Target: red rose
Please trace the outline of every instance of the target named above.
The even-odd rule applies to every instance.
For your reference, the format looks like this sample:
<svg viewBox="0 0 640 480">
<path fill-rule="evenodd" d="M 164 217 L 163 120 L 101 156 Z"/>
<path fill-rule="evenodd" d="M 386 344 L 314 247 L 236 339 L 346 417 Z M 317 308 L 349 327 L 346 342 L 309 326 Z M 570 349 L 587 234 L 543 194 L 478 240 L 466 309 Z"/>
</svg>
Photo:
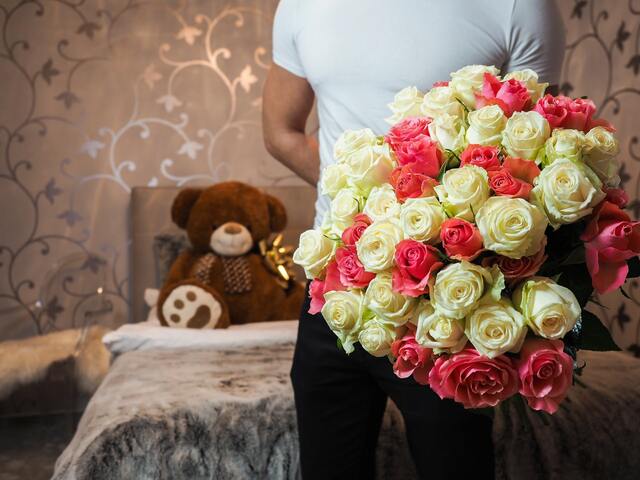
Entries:
<svg viewBox="0 0 640 480">
<path fill-rule="evenodd" d="M 504 161 L 502 167 L 509 171 L 510 174 L 514 177 L 530 184 L 533 184 L 536 177 L 541 173 L 539 168 L 534 161 L 515 157 L 507 157 Z"/>
<path fill-rule="evenodd" d="M 492 171 L 500 169 L 501 166 L 499 156 L 499 148 L 492 146 L 485 146 L 474 144 L 470 144 L 462 153 L 460 166 L 462 167 L 466 165 L 473 165 L 484 168 L 487 171 Z"/>
<path fill-rule="evenodd" d="M 399 202 L 403 203 L 409 198 L 414 198 L 434 195 L 434 188 L 438 183 L 435 179 L 425 174 L 420 171 L 420 164 L 415 163 L 399 167 L 393 170 L 390 176 L 390 183 L 394 189 L 397 198 Z"/>
<path fill-rule="evenodd" d="M 483 246 L 483 239 L 478 229 L 471 223 L 465 220 L 457 218 L 449 218 L 442 223 L 440 236 L 445 251 L 449 257 L 459 260 L 465 260 L 470 261 L 474 259 L 481 253 Z"/>
<path fill-rule="evenodd" d="M 547 258 L 545 251 L 545 244 L 535 255 L 515 259 L 499 255 L 483 259 L 482 265 L 486 267 L 497 265 L 503 274 L 508 285 L 512 286 L 527 278 L 535 275 Z"/>
<path fill-rule="evenodd" d="M 409 117 L 397 123 L 391 127 L 386 137 L 387 143 L 395 150 L 396 146 L 406 142 L 414 140 L 421 136 L 429 137 L 428 125 L 432 122 L 429 117 Z"/>
<path fill-rule="evenodd" d="M 356 243 L 362 235 L 365 229 L 370 225 L 371 225 L 372 221 L 367 215 L 363 213 L 358 213 L 354 218 L 354 223 L 349 227 L 344 230 L 341 237 L 343 242 L 347 246 L 355 246 Z"/>
<path fill-rule="evenodd" d="M 532 185 L 516 178 L 506 169 L 502 168 L 501 170 L 489 172 L 489 186 L 497 195 L 515 198 L 521 198 L 528 200 L 530 193 L 532 189 Z"/>
<path fill-rule="evenodd" d="M 602 294 L 616 289 L 622 285 L 626 279 L 628 272 L 627 260 L 640 254 L 640 222 L 630 221 L 630 217 L 616 205 L 605 200 L 595 209 L 590 221 L 580 238 L 585 242 L 586 262 L 595 289 Z"/>
<path fill-rule="evenodd" d="M 314 279 L 309 286 L 309 295 L 311 299 L 310 306 L 308 312 L 311 314 L 315 314 L 320 312 L 325 303 L 324 294 L 330 291 L 342 291 L 346 290 L 346 286 L 343 285 L 340 280 L 340 273 L 336 262 L 332 261 L 327 266 L 324 280 L 318 279 Z"/>
<path fill-rule="evenodd" d="M 629 197 L 624 190 L 617 188 L 605 188 L 604 190 L 606 194 L 606 200 L 616 205 L 621 208 L 625 208 L 629 201 Z"/>
<path fill-rule="evenodd" d="M 435 248 L 414 240 L 406 239 L 397 244 L 395 254 L 395 261 L 396 267 L 393 272 L 392 279 L 392 286 L 393 290 L 408 296 L 416 297 L 427 292 L 429 278 L 443 265 L 440 259 L 438 250 Z"/>
<path fill-rule="evenodd" d="M 428 137 L 423 135 L 414 139 L 396 144 L 392 147 L 399 165 L 403 166 L 411 164 L 416 165 L 420 172 L 431 177 L 437 177 L 440 171 L 442 160 L 442 155 L 436 144 Z"/>
<path fill-rule="evenodd" d="M 419 345 L 415 339 L 415 326 L 408 324 L 409 329 L 405 335 L 400 339 L 394 341 L 391 346 L 391 350 L 393 355 L 396 359 L 394 363 L 393 370 L 396 376 L 400 378 L 406 378 L 413 376 L 416 382 L 422 385 L 428 384 L 428 374 L 430 369 L 433 364 L 432 350 Z"/>
<path fill-rule="evenodd" d="M 364 267 L 358 258 L 355 246 L 341 247 L 336 250 L 335 257 L 338 270 L 340 274 L 340 283 L 348 287 L 362 288 L 367 286 L 375 277 L 374 273 L 365 271 Z"/>
<path fill-rule="evenodd" d="M 520 394 L 525 397 L 530 407 L 535 410 L 543 410 L 551 414 L 555 413 L 567 394 L 568 390 L 572 383 L 573 369 L 573 362 L 570 356 L 564 352 L 564 343 L 559 340 L 549 340 L 538 338 L 531 338 L 526 340 L 519 354 L 518 369 L 520 380 Z"/>
<path fill-rule="evenodd" d="M 488 105 L 496 104 L 501 108 L 508 118 L 515 112 L 525 109 L 531 103 L 531 98 L 527 88 L 523 82 L 513 79 L 502 82 L 497 78 L 489 73 L 485 73 L 483 85 L 481 93 L 476 95 L 476 108 L 481 108 Z"/>
</svg>

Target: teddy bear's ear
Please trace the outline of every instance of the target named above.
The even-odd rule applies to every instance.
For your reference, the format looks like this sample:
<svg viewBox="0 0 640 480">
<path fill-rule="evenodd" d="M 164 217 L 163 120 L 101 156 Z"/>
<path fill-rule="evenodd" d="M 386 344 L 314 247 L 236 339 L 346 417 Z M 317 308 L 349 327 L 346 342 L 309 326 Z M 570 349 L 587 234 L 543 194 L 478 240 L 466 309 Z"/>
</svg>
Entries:
<svg viewBox="0 0 640 480">
<path fill-rule="evenodd" d="M 187 188 L 180 191 L 173 202 L 171 210 L 171 217 L 174 223 L 181 228 L 185 229 L 189 218 L 190 211 L 202 192 L 202 189 L 191 188 Z"/>
<path fill-rule="evenodd" d="M 286 211 L 284 206 L 280 200 L 268 194 L 265 194 L 268 206 L 270 217 L 270 228 L 272 232 L 281 232 L 285 227 L 287 223 L 287 216 Z"/>
</svg>

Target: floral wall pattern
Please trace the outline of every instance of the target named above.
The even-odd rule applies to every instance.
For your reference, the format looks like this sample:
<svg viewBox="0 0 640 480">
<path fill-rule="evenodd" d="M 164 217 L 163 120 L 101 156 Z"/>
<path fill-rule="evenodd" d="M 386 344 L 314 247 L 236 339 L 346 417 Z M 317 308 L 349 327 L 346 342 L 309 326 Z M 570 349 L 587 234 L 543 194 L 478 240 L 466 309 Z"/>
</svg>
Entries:
<svg viewBox="0 0 640 480">
<path fill-rule="evenodd" d="M 1 0 L 0 5 L 0 208 L 0 339 L 19 338 L 96 321 L 115 326 L 126 321 L 128 307 L 127 208 L 131 187 L 138 185 L 187 185 L 236 178 L 260 185 L 300 183 L 293 174 L 272 160 L 264 150 L 260 133 L 260 92 L 270 57 L 272 16 L 278 0 Z M 567 31 L 567 52 L 560 90 L 571 96 L 589 95 L 618 127 L 623 149 L 621 176 L 634 201 L 630 207 L 637 218 L 640 214 L 640 151 L 635 113 L 640 105 L 640 0 L 558 0 Z M 622 347 L 640 356 L 640 290 L 635 283 L 626 287 L 627 300 L 617 294 L 607 309 L 597 306 Z"/>
</svg>

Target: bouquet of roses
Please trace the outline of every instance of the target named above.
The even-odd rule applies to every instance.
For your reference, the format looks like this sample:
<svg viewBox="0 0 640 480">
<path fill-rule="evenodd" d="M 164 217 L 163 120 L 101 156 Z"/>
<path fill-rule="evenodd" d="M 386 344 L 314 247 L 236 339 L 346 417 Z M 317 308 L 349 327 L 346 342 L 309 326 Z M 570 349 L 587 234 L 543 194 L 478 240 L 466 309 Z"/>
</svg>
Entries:
<svg viewBox="0 0 640 480">
<path fill-rule="evenodd" d="M 391 104 L 390 129 L 385 136 L 377 136 L 369 129 L 344 132 L 334 146 L 335 163 L 322 172 L 321 189 L 332 201 L 320 228 L 303 232 L 293 260 L 304 268 L 310 283 L 311 313 L 321 312 L 345 352 L 351 353 L 357 341 L 370 355 L 390 357 L 396 375 L 428 385 L 442 398 L 451 398 L 469 408 L 491 407 L 519 393 L 533 409 L 554 413 L 572 385 L 578 349 L 603 350 L 618 349 L 599 319 L 584 308 L 596 289 L 601 294 L 620 288 L 627 278 L 640 275 L 640 222 L 634 222 L 622 209 L 629 200 L 619 186 L 615 129 L 606 121 L 594 118 L 596 109 L 593 101 L 544 94 L 546 87 L 532 70 L 515 71 L 500 78 L 496 67 L 472 65 L 453 72 L 448 82 L 440 82 L 424 95 L 413 86 L 400 91 Z"/>
</svg>

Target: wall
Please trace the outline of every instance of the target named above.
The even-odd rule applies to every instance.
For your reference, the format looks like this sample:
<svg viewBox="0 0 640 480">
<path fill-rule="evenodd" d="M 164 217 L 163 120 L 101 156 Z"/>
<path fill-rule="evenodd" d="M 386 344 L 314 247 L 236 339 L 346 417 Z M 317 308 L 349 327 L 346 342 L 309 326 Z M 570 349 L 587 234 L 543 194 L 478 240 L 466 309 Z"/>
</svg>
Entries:
<svg viewBox="0 0 640 480">
<path fill-rule="evenodd" d="M 270 28 L 276 0 L 173 1 L 165 0 L 41 0 L 37 2 L 3 1 L 0 10 L 0 206 L 0 339 L 17 338 L 92 321 L 115 325 L 125 321 L 128 304 L 127 241 L 127 203 L 131 186 L 206 183 L 234 177 L 260 185 L 296 183 L 297 179 L 265 154 L 260 137 L 260 91 L 270 56 Z M 621 177 L 634 200 L 640 195 L 638 131 L 635 116 L 640 101 L 640 1 L 559 0 L 567 31 L 568 46 L 562 85 L 563 92 L 574 96 L 589 95 L 599 104 L 602 113 L 618 126 L 623 145 Z M 602 313 L 620 343 L 640 356 L 639 287 L 634 283 L 626 288 L 632 300 L 622 302 L 619 294 Z M 631 204 L 636 217 L 640 212 L 640 201 Z"/>
</svg>

